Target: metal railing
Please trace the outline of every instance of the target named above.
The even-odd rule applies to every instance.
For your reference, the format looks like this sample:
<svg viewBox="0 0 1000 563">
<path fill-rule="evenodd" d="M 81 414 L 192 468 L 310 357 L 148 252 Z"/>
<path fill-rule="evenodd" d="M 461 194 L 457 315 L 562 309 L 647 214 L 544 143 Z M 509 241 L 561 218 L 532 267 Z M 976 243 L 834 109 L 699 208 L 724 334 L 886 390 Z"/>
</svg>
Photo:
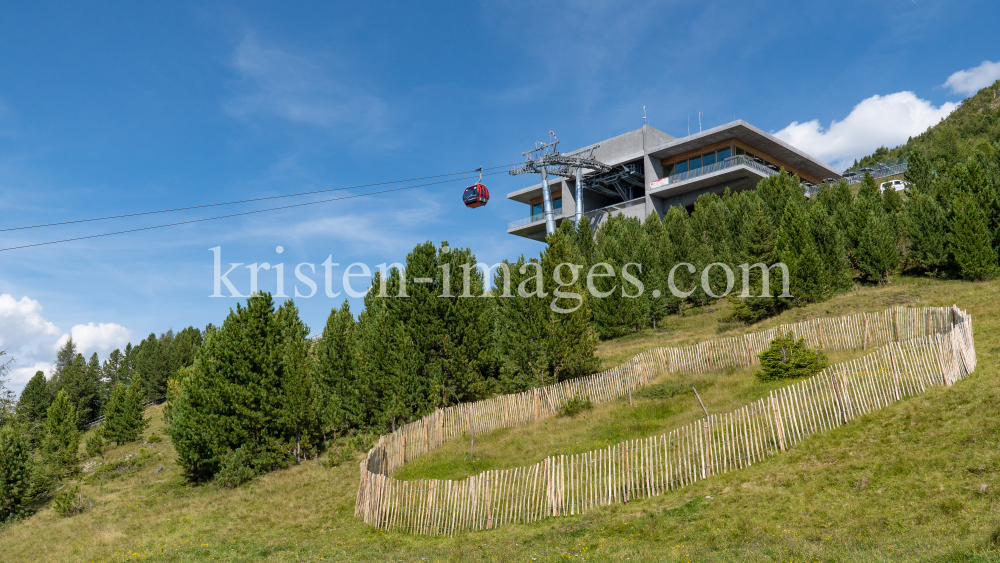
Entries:
<svg viewBox="0 0 1000 563">
<path fill-rule="evenodd" d="M 908 162 L 903 162 L 903 163 L 883 168 L 870 172 L 874 179 L 878 179 L 904 173 L 908 167 Z M 844 178 L 849 185 L 857 184 L 863 181 L 864 177 L 864 174 L 857 174 L 849 177 L 845 176 Z"/>
<path fill-rule="evenodd" d="M 542 214 L 535 214 L 528 217 L 515 220 L 508 223 L 508 230 L 518 227 L 530 224 L 535 222 L 544 220 L 544 213 Z M 561 215 L 561 209 L 559 214 L 557 215 Z"/>
<path fill-rule="evenodd" d="M 668 186 L 672 184 L 689 180 L 718 171 L 740 166 L 744 166 L 758 172 L 766 177 L 773 176 L 779 172 L 751 158 L 744 155 L 737 155 L 709 165 L 700 167 L 696 169 L 670 175 L 666 184 Z"/>
<path fill-rule="evenodd" d="M 583 215 L 589 218 L 595 218 L 602 214 L 609 214 L 614 211 L 619 211 L 638 205 L 645 204 L 645 197 L 641 197 L 623 202 L 617 203 L 583 213 Z"/>
</svg>

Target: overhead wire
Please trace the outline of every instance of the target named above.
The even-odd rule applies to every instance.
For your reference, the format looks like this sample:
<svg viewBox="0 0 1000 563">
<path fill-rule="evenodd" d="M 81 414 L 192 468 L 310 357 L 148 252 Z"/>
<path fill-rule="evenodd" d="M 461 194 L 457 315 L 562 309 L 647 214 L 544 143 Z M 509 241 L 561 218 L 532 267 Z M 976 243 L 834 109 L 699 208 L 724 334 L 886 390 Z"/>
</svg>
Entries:
<svg viewBox="0 0 1000 563">
<path fill-rule="evenodd" d="M 413 178 L 380 182 L 319 190 L 246 199 L 157 210 L 91 218 L 16 227 L 0 228 L 0 232 L 6 232 L 81 223 L 149 215 L 230 205 L 317 194 L 402 183 L 470 174 L 479 169 Z M 482 170 L 494 170 L 498 168 L 507 168 L 518 164 L 518 163 L 483 168 Z"/>
<path fill-rule="evenodd" d="M 16 246 L 0 248 L 0 252 L 62 243 L 110 236 L 203 222 L 248 215 L 301 207 L 323 203 L 401 191 L 473 178 L 472 176 L 464 178 L 455 178 L 428 183 L 350 195 L 307 202 L 211 217 L 195 219 L 165 224 L 137 228 L 97 234 Z M 485 175 L 489 176 L 499 174 L 503 172 L 493 172 Z M 502 166 L 489 168 L 503 168 Z"/>
</svg>

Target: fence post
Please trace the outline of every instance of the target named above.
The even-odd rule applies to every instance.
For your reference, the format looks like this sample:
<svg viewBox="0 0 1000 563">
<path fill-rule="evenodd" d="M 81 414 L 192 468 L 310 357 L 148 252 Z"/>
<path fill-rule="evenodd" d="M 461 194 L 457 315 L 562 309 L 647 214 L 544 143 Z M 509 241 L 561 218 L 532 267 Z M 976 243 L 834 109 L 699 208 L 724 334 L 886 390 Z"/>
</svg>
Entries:
<svg viewBox="0 0 1000 563">
<path fill-rule="evenodd" d="M 550 467 L 551 465 L 551 459 L 547 457 L 544 464 L 545 474 L 546 498 L 546 502 L 545 515 L 551 515 L 553 510 L 553 498 L 552 489 L 553 483 L 552 483 Z"/>
<path fill-rule="evenodd" d="M 902 336 L 901 332 L 899 319 L 901 306 L 898 306 L 895 310 L 894 318 L 895 322 L 896 338 L 897 343 L 902 342 Z"/>
<path fill-rule="evenodd" d="M 712 460 L 710 460 L 710 453 L 712 450 L 712 446 L 711 423 L 709 417 L 706 417 L 703 421 L 704 443 L 703 462 L 705 470 L 704 471 L 706 478 L 712 476 Z"/>
<path fill-rule="evenodd" d="M 754 364 L 754 358 L 751 347 L 750 342 L 750 334 L 745 334 L 743 339 L 746 351 L 747 357 L 748 366 Z"/>
<path fill-rule="evenodd" d="M 778 403 L 772 390 L 770 397 L 777 433 L 778 435 L 780 451 L 786 451 L 786 447 L 782 421 Z"/>
<path fill-rule="evenodd" d="M 842 423 L 847 423 L 847 414 L 845 408 L 843 393 L 836 374 L 834 370 L 830 370 L 830 376 L 831 382 L 833 387 L 837 402 L 839 417 Z"/>
<path fill-rule="evenodd" d="M 901 390 L 898 366 L 896 356 L 896 351 L 894 346 L 890 346 L 889 350 L 892 364 L 892 371 L 896 402 L 897 401 L 901 400 Z"/>
<path fill-rule="evenodd" d="M 539 420 L 540 416 L 540 395 L 539 390 L 537 387 L 534 389 L 535 409 L 535 421 Z"/>
<path fill-rule="evenodd" d="M 487 471 L 485 475 L 485 489 L 486 501 L 487 523 L 487 529 L 492 529 L 493 522 L 492 515 L 491 497 L 492 489 L 492 478 L 491 471 Z"/>
<path fill-rule="evenodd" d="M 869 340 L 869 317 L 867 313 L 863 313 L 865 321 L 864 340 L 863 349 L 867 349 L 868 344 Z"/>
</svg>

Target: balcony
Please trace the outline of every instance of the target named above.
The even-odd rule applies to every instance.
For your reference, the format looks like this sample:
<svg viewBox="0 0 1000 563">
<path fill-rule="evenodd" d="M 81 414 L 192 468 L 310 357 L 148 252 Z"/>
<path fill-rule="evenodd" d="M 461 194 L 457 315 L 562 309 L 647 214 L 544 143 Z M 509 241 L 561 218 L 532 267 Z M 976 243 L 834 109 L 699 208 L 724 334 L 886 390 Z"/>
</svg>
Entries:
<svg viewBox="0 0 1000 563">
<path fill-rule="evenodd" d="M 692 170 L 671 175 L 665 178 L 651 184 L 651 188 L 658 188 L 692 180 L 700 177 L 739 166 L 744 166 L 758 172 L 763 176 L 767 177 L 778 174 L 778 170 L 763 164 L 759 160 L 742 155 L 730 157 L 722 161 Z"/>
</svg>

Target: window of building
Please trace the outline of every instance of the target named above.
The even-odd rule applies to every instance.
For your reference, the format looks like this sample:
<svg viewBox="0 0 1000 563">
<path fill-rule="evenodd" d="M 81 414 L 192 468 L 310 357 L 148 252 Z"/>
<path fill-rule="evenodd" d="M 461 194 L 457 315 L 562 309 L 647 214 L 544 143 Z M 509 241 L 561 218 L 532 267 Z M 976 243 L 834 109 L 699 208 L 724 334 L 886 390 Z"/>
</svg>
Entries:
<svg viewBox="0 0 1000 563">
<path fill-rule="evenodd" d="M 544 212 L 544 203 L 540 202 L 531 206 L 531 216 L 542 215 Z M 562 198 L 553 199 L 553 209 L 555 214 L 560 214 L 562 207 Z"/>
<path fill-rule="evenodd" d="M 731 154 L 731 148 L 727 148 L 717 151 L 717 160 L 721 162 L 728 158 L 730 158 Z"/>
<path fill-rule="evenodd" d="M 675 173 L 679 174 L 688 171 L 688 163 L 687 161 L 684 161 L 676 163 L 675 168 Z"/>
<path fill-rule="evenodd" d="M 715 151 L 710 153 L 706 154 L 701 157 L 702 161 L 702 166 L 708 166 L 714 164 L 716 161 L 716 155 Z"/>
<path fill-rule="evenodd" d="M 701 167 L 702 165 L 701 161 L 701 157 L 696 157 L 689 160 L 689 169 L 691 170 L 695 170 Z"/>
</svg>

